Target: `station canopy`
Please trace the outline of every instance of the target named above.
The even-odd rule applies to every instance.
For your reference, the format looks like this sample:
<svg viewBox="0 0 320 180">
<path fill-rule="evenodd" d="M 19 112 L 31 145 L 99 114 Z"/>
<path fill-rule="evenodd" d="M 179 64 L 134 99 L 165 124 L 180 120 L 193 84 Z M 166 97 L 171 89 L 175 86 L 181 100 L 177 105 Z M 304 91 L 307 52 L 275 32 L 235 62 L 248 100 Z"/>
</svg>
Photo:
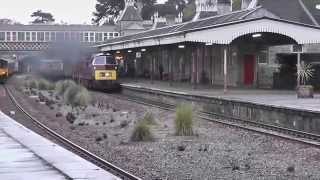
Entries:
<svg viewBox="0 0 320 180">
<path fill-rule="evenodd" d="M 237 11 L 223 15 L 219 15 L 195 21 L 178 24 L 161 28 L 146 31 L 131 35 L 124 36 L 109 40 L 104 44 L 98 46 L 102 51 L 106 51 L 155 46 L 173 44 L 187 42 L 196 42 L 226 45 L 231 44 L 236 39 L 245 35 L 257 33 L 272 33 L 286 36 L 294 40 L 298 44 L 315 44 L 320 43 L 320 27 L 315 25 L 306 24 L 302 22 L 294 21 L 282 18 L 275 15 L 261 6 L 259 7 Z"/>
</svg>

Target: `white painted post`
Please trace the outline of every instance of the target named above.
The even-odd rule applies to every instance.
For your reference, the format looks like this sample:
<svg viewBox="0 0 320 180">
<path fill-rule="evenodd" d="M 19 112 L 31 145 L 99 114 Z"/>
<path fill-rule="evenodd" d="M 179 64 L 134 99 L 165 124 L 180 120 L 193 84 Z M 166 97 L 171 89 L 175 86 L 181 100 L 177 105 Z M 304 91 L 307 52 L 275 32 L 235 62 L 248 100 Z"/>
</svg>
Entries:
<svg viewBox="0 0 320 180">
<path fill-rule="evenodd" d="M 301 68 L 301 53 L 297 53 L 297 88 L 299 88 L 300 84 L 300 76 L 299 76 Z"/>
<path fill-rule="evenodd" d="M 224 50 L 224 92 L 226 95 L 227 91 L 227 47 L 225 47 Z"/>
</svg>

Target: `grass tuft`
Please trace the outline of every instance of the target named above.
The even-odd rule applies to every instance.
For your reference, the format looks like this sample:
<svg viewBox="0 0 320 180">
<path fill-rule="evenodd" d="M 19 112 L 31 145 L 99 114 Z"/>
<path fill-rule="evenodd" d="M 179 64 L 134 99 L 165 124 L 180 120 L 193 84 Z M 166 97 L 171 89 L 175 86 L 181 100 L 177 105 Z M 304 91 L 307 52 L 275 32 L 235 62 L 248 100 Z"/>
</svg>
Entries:
<svg viewBox="0 0 320 180">
<path fill-rule="evenodd" d="M 55 88 L 53 83 L 52 83 L 45 79 L 39 79 L 38 82 L 38 86 L 39 90 L 53 90 Z"/>
<path fill-rule="evenodd" d="M 191 105 L 179 105 L 176 110 L 176 114 L 175 125 L 176 135 L 181 136 L 192 136 L 193 134 L 193 110 Z"/>
<path fill-rule="evenodd" d="M 38 87 L 38 81 L 34 79 L 32 79 L 27 82 L 27 86 L 31 89 L 37 89 Z"/>
<path fill-rule="evenodd" d="M 66 80 L 62 81 L 58 81 L 55 86 L 56 93 L 59 95 L 64 95 L 68 88 L 72 86 L 74 86 L 77 84 L 74 81 L 70 80 Z"/>
<path fill-rule="evenodd" d="M 91 100 L 91 98 L 90 94 L 86 88 L 82 87 L 80 87 L 80 90 L 75 97 L 74 102 L 75 106 L 86 107 L 90 104 Z"/>
<path fill-rule="evenodd" d="M 151 141 L 153 140 L 153 136 L 150 129 L 150 126 L 146 123 L 142 121 L 140 121 L 136 126 L 134 129 L 133 133 L 131 137 L 131 140 L 134 141 L 138 142 L 145 141 Z"/>
<path fill-rule="evenodd" d="M 64 99 L 66 104 L 70 104 L 73 107 L 86 107 L 90 104 L 91 100 L 91 98 L 90 94 L 86 88 L 85 87 L 74 84 L 75 85 L 69 85 L 69 86 L 65 91 L 64 95 Z"/>
<path fill-rule="evenodd" d="M 156 122 L 152 113 L 148 112 L 149 113 L 146 113 L 142 121 L 148 125 L 156 125 Z"/>
</svg>

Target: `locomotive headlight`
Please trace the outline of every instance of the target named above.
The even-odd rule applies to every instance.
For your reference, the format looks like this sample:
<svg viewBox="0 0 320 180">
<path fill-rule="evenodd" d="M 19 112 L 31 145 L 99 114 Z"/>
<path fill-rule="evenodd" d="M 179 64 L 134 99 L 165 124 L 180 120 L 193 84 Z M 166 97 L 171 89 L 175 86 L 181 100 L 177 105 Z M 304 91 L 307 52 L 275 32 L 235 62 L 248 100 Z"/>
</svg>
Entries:
<svg viewBox="0 0 320 180">
<path fill-rule="evenodd" d="M 106 75 L 106 77 L 111 77 L 113 75 L 109 72 L 107 72 Z"/>
</svg>

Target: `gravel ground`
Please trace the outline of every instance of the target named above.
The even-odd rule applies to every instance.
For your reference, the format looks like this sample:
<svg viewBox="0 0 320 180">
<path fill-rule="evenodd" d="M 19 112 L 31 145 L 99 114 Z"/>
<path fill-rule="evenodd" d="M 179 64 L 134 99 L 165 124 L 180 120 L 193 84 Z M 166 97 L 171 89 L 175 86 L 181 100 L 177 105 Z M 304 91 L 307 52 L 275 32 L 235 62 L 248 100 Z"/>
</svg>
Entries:
<svg viewBox="0 0 320 180">
<path fill-rule="evenodd" d="M 64 115 L 72 109 L 64 105 L 60 107 L 56 106 L 53 110 L 22 93 L 12 88 L 17 99 L 28 111 L 42 122 L 65 137 L 118 166 L 144 179 L 167 179 L 171 180 L 190 179 L 194 180 L 217 179 L 320 179 L 320 150 L 312 147 L 269 136 L 227 127 L 201 120 L 195 118 L 195 131 L 197 135 L 192 137 L 180 137 L 174 136 L 174 113 L 169 112 L 118 99 L 99 93 L 93 93 L 94 98 L 105 104 L 102 108 L 90 107 L 77 115 L 77 120 L 72 124 L 66 120 L 65 116 L 57 118 L 56 113 L 60 110 Z M 156 121 L 156 125 L 152 126 L 152 132 L 156 139 L 152 142 L 146 142 L 138 143 L 130 141 L 130 136 L 137 120 L 142 118 L 146 112 L 152 112 Z"/>
</svg>

